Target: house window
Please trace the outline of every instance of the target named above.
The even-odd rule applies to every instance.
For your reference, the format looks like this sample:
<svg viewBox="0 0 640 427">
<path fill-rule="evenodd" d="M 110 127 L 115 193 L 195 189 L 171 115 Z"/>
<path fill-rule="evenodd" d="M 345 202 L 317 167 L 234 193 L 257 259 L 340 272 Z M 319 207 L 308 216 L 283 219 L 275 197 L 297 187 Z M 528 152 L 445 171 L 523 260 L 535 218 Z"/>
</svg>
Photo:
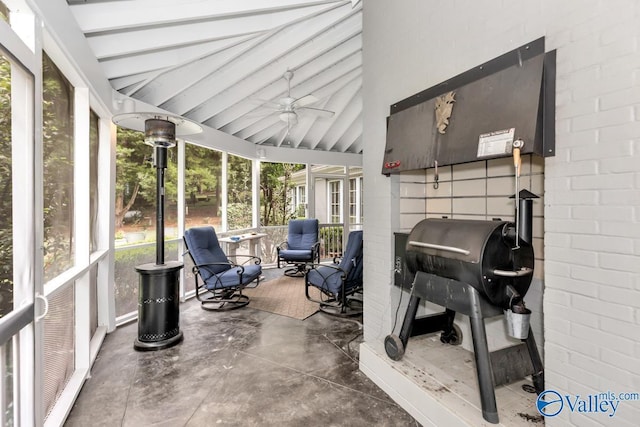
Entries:
<svg viewBox="0 0 640 427">
<path fill-rule="evenodd" d="M 342 187 L 342 181 L 335 180 L 337 181 L 329 181 L 329 217 L 330 223 L 342 223 L 342 205 L 341 201 Z"/>
<path fill-rule="evenodd" d="M 297 216 L 302 217 L 306 217 L 306 186 L 297 186 L 296 189 L 296 194 L 295 203 Z"/>
<path fill-rule="evenodd" d="M 90 147 L 90 162 L 89 166 L 90 170 L 90 250 L 92 252 L 98 249 L 98 204 L 99 188 L 98 184 L 99 152 L 99 116 L 91 109 L 89 121 L 90 129 L 90 137 L 89 141 Z"/>
<path fill-rule="evenodd" d="M 356 178 L 351 178 L 349 181 L 349 215 L 350 223 L 358 223 L 358 218 L 357 187 L 358 187 Z"/>
</svg>

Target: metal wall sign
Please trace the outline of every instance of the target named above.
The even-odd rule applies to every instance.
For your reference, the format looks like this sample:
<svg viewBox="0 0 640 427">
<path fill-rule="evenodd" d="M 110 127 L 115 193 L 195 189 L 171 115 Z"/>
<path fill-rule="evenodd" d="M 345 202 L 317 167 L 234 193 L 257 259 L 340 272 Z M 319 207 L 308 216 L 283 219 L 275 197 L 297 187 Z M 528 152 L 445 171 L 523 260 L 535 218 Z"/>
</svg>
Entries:
<svg viewBox="0 0 640 427">
<path fill-rule="evenodd" d="M 555 96 L 555 52 L 544 54 L 544 39 L 539 39 L 391 106 L 391 113 L 387 121 L 387 138 L 382 173 L 387 174 L 410 170 L 434 167 L 435 163 L 442 166 L 511 155 L 511 143 L 514 139 L 522 139 L 527 142 L 521 154 L 534 153 L 543 156 L 553 155 L 555 146 L 554 136 Z"/>
</svg>

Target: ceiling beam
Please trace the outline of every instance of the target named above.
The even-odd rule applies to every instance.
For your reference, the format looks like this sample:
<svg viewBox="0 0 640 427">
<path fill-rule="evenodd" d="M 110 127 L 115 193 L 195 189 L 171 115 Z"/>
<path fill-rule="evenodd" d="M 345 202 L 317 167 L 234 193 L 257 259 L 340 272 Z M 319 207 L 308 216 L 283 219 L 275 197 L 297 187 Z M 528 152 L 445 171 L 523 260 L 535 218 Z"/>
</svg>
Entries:
<svg viewBox="0 0 640 427">
<path fill-rule="evenodd" d="M 203 86 L 202 84 L 195 85 L 187 90 L 188 96 L 183 98 L 181 103 L 166 104 L 164 108 L 185 114 L 198 121 L 206 121 L 209 117 L 207 107 L 209 100 L 220 94 L 227 88 L 256 72 L 262 72 L 263 68 L 281 60 L 289 54 L 318 36 L 320 44 L 324 37 L 323 33 L 331 32 L 335 26 L 339 31 L 343 28 L 339 23 L 348 19 L 351 14 L 344 16 L 344 7 L 332 9 L 310 17 L 304 20 L 277 30 L 267 39 L 258 46 L 253 46 L 254 56 L 242 55 L 229 62 L 217 71 L 215 76 Z M 300 27 L 304 27 L 305 37 L 301 39 L 299 35 Z M 287 66 L 291 67 L 291 64 L 281 64 L 281 74 Z M 326 25 L 328 19 L 332 24 Z M 356 21 L 352 25 L 357 26 Z"/>
<path fill-rule="evenodd" d="M 113 1 L 100 3 L 72 4 L 70 8 L 80 25 L 82 31 L 87 34 L 111 32 L 122 32 L 160 26 L 164 27 L 189 24 L 200 20 L 215 21 L 259 15 L 271 15 L 278 12 L 299 10 L 302 14 L 307 8 L 330 3 L 341 3 L 341 1 L 333 0 L 235 0 L 198 1 L 181 0 L 178 8 L 174 0 L 138 0 L 134 2 L 128 1 L 117 2 Z"/>
<path fill-rule="evenodd" d="M 362 115 L 361 89 L 362 85 L 360 82 L 360 86 L 349 101 L 337 120 L 333 124 L 333 125 L 325 135 L 321 144 L 325 150 L 330 151 L 334 150 L 338 151 L 342 151 L 342 147 L 341 143 L 342 139 L 349 130 L 352 129 L 356 121 Z"/>
<path fill-rule="evenodd" d="M 345 87 L 345 89 L 333 95 L 327 104 L 327 108 L 336 112 L 335 117 L 340 117 L 340 116 L 354 96 L 360 89 L 362 84 L 361 77 L 357 77 L 349 82 Z M 326 125 L 324 123 L 320 123 L 314 127 L 305 141 L 311 149 L 316 149 L 320 144 L 333 123 Z"/>
<path fill-rule="evenodd" d="M 361 34 L 359 29 L 346 34 L 329 32 L 326 35 L 331 37 L 328 41 L 318 37 L 314 42 L 314 50 L 305 45 L 289 53 L 277 61 L 273 61 L 262 68 L 260 73 L 251 73 L 239 79 L 219 94 L 211 98 L 199 108 L 207 115 L 193 116 L 216 127 L 221 127 L 235 119 L 260 108 L 259 104 L 253 101 L 258 99 L 273 100 L 286 96 L 286 83 L 283 77 L 284 71 L 288 68 L 295 72 L 291 82 L 294 98 L 311 92 L 299 89 L 300 83 L 305 81 L 311 72 L 307 64 L 314 64 L 314 72 L 323 71 L 334 66 L 361 49 Z M 292 64 L 285 68 L 282 63 Z"/>
<path fill-rule="evenodd" d="M 204 41 L 228 38 L 250 33 L 265 32 L 279 26 L 284 25 L 301 18 L 301 11 L 284 11 L 271 16 L 267 19 L 262 16 L 251 16 L 218 21 L 191 23 L 187 25 L 163 28 L 144 29 L 122 33 L 97 35 L 88 38 L 89 43 L 98 59 L 132 54 L 155 50 L 193 44 Z M 319 5 L 308 9 L 304 9 L 306 16 L 326 9 L 327 5 Z"/>
<path fill-rule="evenodd" d="M 298 93 L 312 93 L 322 100 L 323 98 L 328 97 L 335 92 L 341 90 L 344 84 L 360 73 L 361 63 L 361 53 L 358 51 L 341 62 L 319 72 L 314 78 L 318 85 L 323 85 L 316 87 L 306 87 L 307 91 Z M 221 126 L 214 125 L 213 127 L 221 129 L 234 135 L 244 127 L 258 120 L 258 115 L 251 119 L 251 113 L 247 115 L 241 116 L 227 125 Z M 253 103 L 251 112 L 259 111 L 258 106 Z M 276 95 L 281 96 L 285 93 L 280 92 Z"/>
</svg>

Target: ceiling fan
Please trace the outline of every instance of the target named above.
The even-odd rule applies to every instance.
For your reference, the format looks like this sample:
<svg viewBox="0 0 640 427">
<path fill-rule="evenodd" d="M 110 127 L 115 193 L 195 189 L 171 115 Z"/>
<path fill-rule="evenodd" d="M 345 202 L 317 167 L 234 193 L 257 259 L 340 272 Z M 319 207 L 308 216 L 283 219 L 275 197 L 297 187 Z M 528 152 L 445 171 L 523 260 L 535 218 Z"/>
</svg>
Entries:
<svg viewBox="0 0 640 427">
<path fill-rule="evenodd" d="M 291 129 L 298 121 L 298 117 L 300 112 L 304 111 L 305 114 L 316 114 L 314 115 L 330 118 L 336 113 L 329 110 L 310 106 L 319 101 L 315 96 L 308 94 L 299 98 L 293 98 L 291 95 L 291 81 L 294 75 L 293 71 L 287 69 L 283 76 L 287 83 L 287 92 L 286 96 L 281 98 L 276 101 L 269 101 L 264 103 L 263 106 L 273 109 L 273 113 L 278 114 L 279 119 L 287 125 L 287 131 Z"/>
</svg>

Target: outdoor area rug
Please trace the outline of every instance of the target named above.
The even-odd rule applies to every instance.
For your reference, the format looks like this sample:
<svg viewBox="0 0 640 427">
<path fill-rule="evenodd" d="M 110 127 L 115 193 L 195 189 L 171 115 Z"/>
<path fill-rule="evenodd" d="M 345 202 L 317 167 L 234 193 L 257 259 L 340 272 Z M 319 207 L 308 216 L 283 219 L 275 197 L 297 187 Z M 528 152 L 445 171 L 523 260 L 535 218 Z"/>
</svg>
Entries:
<svg viewBox="0 0 640 427">
<path fill-rule="evenodd" d="M 265 279 L 256 288 L 245 288 L 242 292 L 251 298 L 248 307 L 290 317 L 301 320 L 303 320 L 317 312 L 319 308 L 319 304 L 311 302 L 306 299 L 304 287 L 304 277 L 289 277 L 284 275 L 284 269 L 265 270 Z M 315 297 L 320 293 L 314 288 L 311 295 Z"/>
</svg>

